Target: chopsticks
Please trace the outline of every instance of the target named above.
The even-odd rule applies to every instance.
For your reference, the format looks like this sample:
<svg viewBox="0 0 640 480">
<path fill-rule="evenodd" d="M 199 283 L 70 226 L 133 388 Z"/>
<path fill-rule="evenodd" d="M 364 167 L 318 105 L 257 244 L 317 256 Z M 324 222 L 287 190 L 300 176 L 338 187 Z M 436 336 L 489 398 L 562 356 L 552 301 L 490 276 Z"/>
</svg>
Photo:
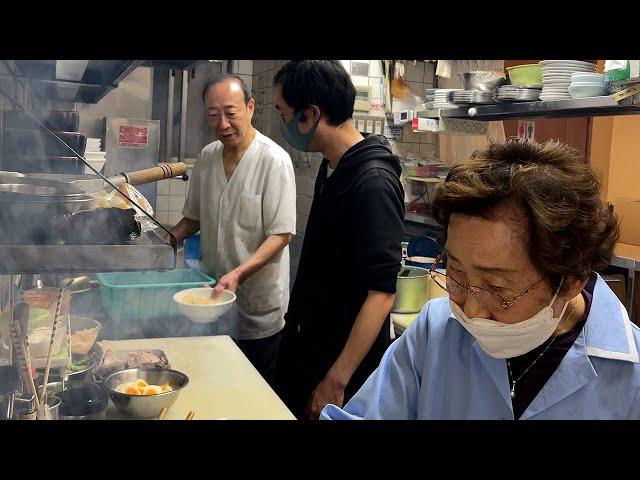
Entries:
<svg viewBox="0 0 640 480">
<path fill-rule="evenodd" d="M 50 342 L 44 374 L 43 389 L 40 398 L 40 404 L 45 405 L 47 400 L 47 390 L 46 385 L 47 385 L 49 376 L 52 359 L 53 350 L 53 346 L 56 334 L 56 330 L 58 326 L 61 307 L 61 305 L 65 291 L 69 285 L 74 281 L 70 279 L 59 291 L 57 297 L 56 309 L 55 312 L 52 325 Z"/>
<path fill-rule="evenodd" d="M 19 369 L 21 373 L 25 387 L 29 393 L 35 396 L 36 409 L 38 409 L 41 403 L 38 401 L 37 392 L 33 378 L 31 374 L 30 358 L 27 356 L 23 333 L 17 323 L 13 323 L 10 328 L 11 336 L 13 343 L 13 347 L 18 358 Z"/>
<path fill-rule="evenodd" d="M 163 407 L 160 412 L 157 418 L 157 420 L 162 420 L 166 417 L 167 411 L 168 411 L 166 407 Z M 192 420 L 195 415 L 195 411 L 189 411 L 185 420 Z"/>
</svg>

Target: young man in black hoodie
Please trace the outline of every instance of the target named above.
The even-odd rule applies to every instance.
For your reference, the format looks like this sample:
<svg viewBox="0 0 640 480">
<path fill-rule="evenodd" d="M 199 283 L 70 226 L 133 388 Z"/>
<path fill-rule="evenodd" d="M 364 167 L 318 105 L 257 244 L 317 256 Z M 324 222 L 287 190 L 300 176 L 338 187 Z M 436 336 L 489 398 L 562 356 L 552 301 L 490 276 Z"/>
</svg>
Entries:
<svg viewBox="0 0 640 480">
<path fill-rule="evenodd" d="M 403 237 L 404 193 L 399 178 L 401 167 L 385 137 L 376 135 L 361 136 L 351 119 L 356 91 L 347 72 L 339 61 L 305 60 L 287 62 L 274 77 L 276 108 L 281 116 L 280 130 L 286 141 L 298 150 L 322 152 L 324 158 L 317 177 L 313 201 L 307 226 L 299 265 L 288 308 L 278 362 L 277 391 L 297 418 L 317 419 L 322 408 L 329 403 L 341 406 L 353 396 L 378 365 L 390 341 L 390 310 L 393 304 L 401 258 L 401 242 Z"/>
</svg>

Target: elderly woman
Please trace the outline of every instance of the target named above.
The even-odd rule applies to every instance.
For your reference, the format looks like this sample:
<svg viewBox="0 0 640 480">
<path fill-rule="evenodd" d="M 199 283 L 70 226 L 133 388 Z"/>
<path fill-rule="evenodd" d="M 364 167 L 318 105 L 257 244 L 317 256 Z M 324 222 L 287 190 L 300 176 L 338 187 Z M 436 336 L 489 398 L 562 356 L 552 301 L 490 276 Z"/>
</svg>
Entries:
<svg viewBox="0 0 640 480">
<path fill-rule="evenodd" d="M 378 368 L 343 409 L 327 404 L 321 414 L 326 419 L 640 419 L 640 367 L 638 358 L 639 330 L 629 319 L 624 306 L 596 272 L 608 265 L 620 231 L 611 206 L 601 203 L 599 181 L 579 153 L 557 142 L 508 141 L 475 153 L 469 161 L 454 167 L 433 201 L 434 216 L 445 229 L 446 274 L 433 270 L 429 273 L 450 295 L 427 303 L 416 320 L 387 350 Z"/>
</svg>

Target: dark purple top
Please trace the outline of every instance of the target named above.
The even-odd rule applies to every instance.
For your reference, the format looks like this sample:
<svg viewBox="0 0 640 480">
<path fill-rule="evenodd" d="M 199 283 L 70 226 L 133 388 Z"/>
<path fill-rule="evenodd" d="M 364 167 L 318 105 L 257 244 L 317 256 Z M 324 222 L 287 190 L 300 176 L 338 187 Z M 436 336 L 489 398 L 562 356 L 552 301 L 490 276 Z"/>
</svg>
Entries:
<svg viewBox="0 0 640 480">
<path fill-rule="evenodd" d="M 565 355 L 571 347 L 583 328 L 590 310 L 596 278 L 594 274 L 582 292 L 586 304 L 584 314 L 571 330 L 557 336 L 547 351 L 537 361 L 522 378 L 518 380 L 515 386 L 515 397 L 512 401 L 515 420 L 519 418 L 524 412 L 550 378 L 560 364 Z M 516 380 L 531 365 L 538 356 L 551 342 L 552 337 L 535 349 L 520 356 L 509 359 L 513 376 Z M 509 380 L 510 389 L 512 380 L 510 375 Z"/>
</svg>

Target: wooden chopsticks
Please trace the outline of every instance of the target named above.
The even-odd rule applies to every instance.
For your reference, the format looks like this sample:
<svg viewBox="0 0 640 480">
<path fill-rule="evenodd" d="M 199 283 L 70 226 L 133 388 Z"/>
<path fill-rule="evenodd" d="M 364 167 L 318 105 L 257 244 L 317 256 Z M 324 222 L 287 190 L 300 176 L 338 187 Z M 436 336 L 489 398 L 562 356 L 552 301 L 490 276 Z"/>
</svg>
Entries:
<svg viewBox="0 0 640 480">
<path fill-rule="evenodd" d="M 162 420 L 166 417 L 167 411 L 168 411 L 166 407 L 163 407 L 160 412 L 157 418 L 157 420 Z M 189 411 L 185 420 L 191 420 L 193 419 L 195 415 L 195 411 Z"/>
</svg>

